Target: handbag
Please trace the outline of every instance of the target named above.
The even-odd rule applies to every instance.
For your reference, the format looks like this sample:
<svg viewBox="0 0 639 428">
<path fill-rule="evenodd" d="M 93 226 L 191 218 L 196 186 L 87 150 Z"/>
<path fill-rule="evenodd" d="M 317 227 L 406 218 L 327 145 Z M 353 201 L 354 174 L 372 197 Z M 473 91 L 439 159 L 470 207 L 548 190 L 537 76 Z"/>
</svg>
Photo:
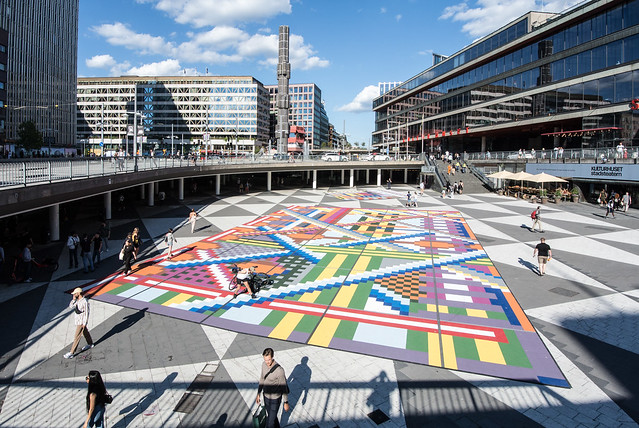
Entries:
<svg viewBox="0 0 639 428">
<path fill-rule="evenodd" d="M 113 401 L 113 397 L 112 395 L 107 393 L 107 394 L 104 395 L 104 400 L 105 404 L 111 404 Z"/>
<path fill-rule="evenodd" d="M 119 260 L 121 260 L 121 262 L 124 258 L 124 247 L 123 247 L 120 252 L 119 255 Z"/>
<path fill-rule="evenodd" d="M 265 407 L 260 403 L 257 408 L 253 414 L 252 418 L 253 420 L 253 428 L 265 428 L 266 426 L 267 419 L 267 415 Z"/>
</svg>

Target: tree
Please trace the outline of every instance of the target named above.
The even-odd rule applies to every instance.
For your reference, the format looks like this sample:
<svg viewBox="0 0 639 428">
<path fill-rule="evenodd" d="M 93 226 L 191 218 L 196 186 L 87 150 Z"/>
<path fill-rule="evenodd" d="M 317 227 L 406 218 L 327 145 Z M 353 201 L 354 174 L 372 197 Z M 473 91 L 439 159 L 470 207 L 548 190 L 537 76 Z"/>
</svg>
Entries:
<svg viewBox="0 0 639 428">
<path fill-rule="evenodd" d="M 20 124 L 18 129 L 19 143 L 26 151 L 42 148 L 43 140 L 42 134 L 36 127 L 35 123 L 32 121 L 25 121 Z"/>
</svg>

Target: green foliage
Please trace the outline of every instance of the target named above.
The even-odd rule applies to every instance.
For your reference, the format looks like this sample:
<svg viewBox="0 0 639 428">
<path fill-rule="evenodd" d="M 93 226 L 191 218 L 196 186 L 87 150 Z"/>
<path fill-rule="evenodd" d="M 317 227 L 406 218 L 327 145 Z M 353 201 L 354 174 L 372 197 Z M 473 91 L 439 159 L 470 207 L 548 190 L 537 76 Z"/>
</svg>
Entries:
<svg viewBox="0 0 639 428">
<path fill-rule="evenodd" d="M 18 140 L 19 145 L 23 147 L 27 151 L 41 148 L 43 143 L 43 139 L 42 134 L 37 128 L 33 121 L 25 121 L 20 124 L 18 130 L 19 142 Z"/>
<path fill-rule="evenodd" d="M 554 194 L 556 198 L 557 197 L 559 197 L 559 199 L 562 195 L 561 189 L 557 188 Z"/>
<path fill-rule="evenodd" d="M 540 189 L 540 197 L 547 197 L 548 195 L 547 189 Z"/>
<path fill-rule="evenodd" d="M 579 187 L 575 186 L 576 187 L 573 187 L 571 191 L 572 195 L 578 195 L 580 194 L 580 190 Z"/>
</svg>

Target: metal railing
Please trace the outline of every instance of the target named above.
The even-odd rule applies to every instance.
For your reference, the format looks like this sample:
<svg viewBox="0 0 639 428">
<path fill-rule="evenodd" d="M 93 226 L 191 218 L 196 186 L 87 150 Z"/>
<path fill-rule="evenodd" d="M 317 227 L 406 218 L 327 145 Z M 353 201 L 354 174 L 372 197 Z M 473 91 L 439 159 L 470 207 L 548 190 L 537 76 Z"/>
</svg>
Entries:
<svg viewBox="0 0 639 428">
<path fill-rule="evenodd" d="M 198 159 L 179 157 L 162 157 L 158 158 L 142 157 L 125 157 L 77 158 L 41 159 L 35 158 L 4 160 L 0 161 L 0 189 L 50 183 L 68 180 L 74 180 L 160 169 L 211 166 L 234 165 L 255 165 L 293 163 L 308 164 L 312 163 L 335 164 L 336 166 L 343 162 L 322 160 L 322 156 L 283 158 L 271 155 L 241 155 L 229 157 L 212 156 L 205 159 Z M 362 164 L 371 163 L 372 161 L 361 159 L 347 159 L 348 162 L 357 162 Z M 400 161 L 413 161 L 418 159 L 401 159 Z M 379 163 L 395 161 L 391 159 L 387 161 L 375 161 Z"/>
<path fill-rule="evenodd" d="M 609 162 L 613 161 L 622 162 L 634 162 L 634 160 L 639 159 L 639 146 L 624 147 L 620 152 L 616 147 L 600 148 L 578 149 L 556 149 L 509 151 L 464 153 L 464 159 L 469 161 L 476 160 L 519 160 L 528 162 L 538 160 L 561 160 L 566 159 L 597 160 L 597 162 Z"/>
</svg>

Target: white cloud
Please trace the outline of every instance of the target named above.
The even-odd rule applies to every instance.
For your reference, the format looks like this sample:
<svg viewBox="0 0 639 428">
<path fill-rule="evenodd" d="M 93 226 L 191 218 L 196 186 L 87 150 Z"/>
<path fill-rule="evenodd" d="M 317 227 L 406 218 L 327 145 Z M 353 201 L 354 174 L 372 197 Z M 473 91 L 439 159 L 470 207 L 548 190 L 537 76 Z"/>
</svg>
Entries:
<svg viewBox="0 0 639 428">
<path fill-rule="evenodd" d="M 385 7 L 381 7 L 380 12 L 381 13 L 383 14 L 387 12 L 387 9 Z"/>
<path fill-rule="evenodd" d="M 165 12 L 179 23 L 192 25 L 196 27 L 226 25 L 241 22 L 260 22 L 279 14 L 289 14 L 293 11 L 289 0 L 138 0 L 139 3 L 152 3 L 157 9 Z"/>
<path fill-rule="evenodd" d="M 273 66 L 277 64 L 278 58 L 278 35 L 265 35 L 257 34 L 242 42 L 238 48 L 238 54 L 244 57 L 265 57 L 260 62 L 262 65 Z M 322 59 L 317 56 L 311 45 L 305 43 L 302 36 L 291 34 L 289 37 L 289 61 L 293 69 L 306 70 L 317 68 L 326 68 L 330 63 L 328 60 Z"/>
<path fill-rule="evenodd" d="M 402 18 L 402 15 L 401 14 L 397 14 L 395 17 L 395 19 L 398 23 Z"/>
<path fill-rule="evenodd" d="M 465 1 L 445 8 L 439 18 L 445 20 L 449 19 L 455 22 L 463 22 L 462 31 L 476 38 L 481 37 L 501 27 L 505 24 L 532 10 L 541 10 L 549 12 L 560 12 L 582 1 L 583 0 L 561 0 L 546 2 L 539 0 L 475 0 L 474 6 L 469 6 L 469 3 Z"/>
<path fill-rule="evenodd" d="M 97 55 L 85 60 L 87 67 L 94 68 L 105 68 L 112 67 L 117 64 L 112 56 L 107 54 Z"/>
<path fill-rule="evenodd" d="M 174 48 L 173 44 L 166 41 L 163 37 L 140 33 L 136 33 L 120 22 L 112 24 L 104 24 L 90 28 L 96 33 L 105 38 L 108 43 L 115 46 L 123 46 L 128 49 L 133 50 L 141 54 L 165 54 Z"/>
<path fill-rule="evenodd" d="M 372 100 L 379 96 L 379 87 L 376 85 L 369 85 L 364 88 L 361 92 L 359 92 L 351 102 L 336 109 L 339 111 L 343 111 L 359 113 L 364 112 L 372 112 Z"/>
<path fill-rule="evenodd" d="M 187 75 L 198 75 L 197 70 L 190 68 L 183 68 L 177 59 L 168 59 L 163 61 L 145 64 L 138 67 L 134 67 L 127 70 L 126 74 L 142 76 L 164 76 Z"/>
</svg>

